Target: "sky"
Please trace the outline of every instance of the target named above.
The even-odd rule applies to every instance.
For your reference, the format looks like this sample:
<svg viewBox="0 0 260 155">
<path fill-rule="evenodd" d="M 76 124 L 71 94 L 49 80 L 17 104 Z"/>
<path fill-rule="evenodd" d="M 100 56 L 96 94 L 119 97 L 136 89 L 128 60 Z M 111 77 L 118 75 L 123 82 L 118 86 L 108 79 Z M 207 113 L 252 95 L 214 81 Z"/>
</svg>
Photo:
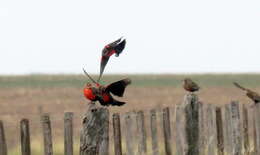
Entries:
<svg viewBox="0 0 260 155">
<path fill-rule="evenodd" d="M 12 75 L 23 74 L 81 74 L 83 66 L 90 73 L 98 75 L 101 52 L 105 45 L 123 36 L 127 42 L 125 50 L 119 57 L 112 56 L 104 72 L 110 74 L 119 73 L 216 73 L 230 72 L 234 73 L 249 72 L 260 72 L 260 0 L 219 0 L 215 1 L 203 0 L 100 0 L 87 1 L 47 0 L 42 1 L 30 0 L 0 0 L 0 74 Z"/>
</svg>

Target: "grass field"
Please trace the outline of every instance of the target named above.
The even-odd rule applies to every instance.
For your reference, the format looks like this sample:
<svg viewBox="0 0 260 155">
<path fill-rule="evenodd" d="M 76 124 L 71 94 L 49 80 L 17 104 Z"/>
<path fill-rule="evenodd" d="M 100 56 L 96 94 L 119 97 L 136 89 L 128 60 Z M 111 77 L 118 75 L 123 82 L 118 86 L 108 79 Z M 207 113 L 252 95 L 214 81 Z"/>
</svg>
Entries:
<svg viewBox="0 0 260 155">
<path fill-rule="evenodd" d="M 86 77 L 81 75 L 29 75 L 27 76 L 0 76 L 0 119 L 4 121 L 8 142 L 8 147 L 13 149 L 13 154 L 19 150 L 19 147 L 16 147 L 19 142 L 19 120 L 24 117 L 30 119 L 33 144 L 34 152 L 42 152 L 36 147 L 42 143 L 41 134 L 41 127 L 39 119 L 39 108 L 41 105 L 43 112 L 50 113 L 53 126 L 53 131 L 56 147 L 60 149 L 60 140 L 63 134 L 63 114 L 67 111 L 71 111 L 75 113 L 75 119 L 74 123 L 75 129 L 75 135 L 77 138 L 81 125 L 81 118 L 89 102 L 83 97 L 82 90 L 84 84 L 88 81 Z M 260 92 L 260 74 L 215 74 L 191 75 L 188 74 L 184 75 L 114 75 L 104 76 L 102 82 L 106 84 L 125 77 L 130 77 L 133 82 L 126 90 L 124 98 L 120 99 L 128 103 L 122 107 L 109 107 L 111 112 L 124 112 L 132 110 L 149 110 L 152 108 L 170 106 L 174 104 L 181 103 L 186 92 L 182 89 L 181 85 L 183 77 L 190 77 L 200 85 L 202 89 L 198 94 L 202 102 L 207 103 L 211 103 L 221 105 L 229 103 L 232 100 L 237 100 L 247 104 L 252 102 L 244 96 L 243 92 L 232 85 L 233 80 L 244 86 Z M 76 143 L 79 140 L 75 139 Z"/>
</svg>

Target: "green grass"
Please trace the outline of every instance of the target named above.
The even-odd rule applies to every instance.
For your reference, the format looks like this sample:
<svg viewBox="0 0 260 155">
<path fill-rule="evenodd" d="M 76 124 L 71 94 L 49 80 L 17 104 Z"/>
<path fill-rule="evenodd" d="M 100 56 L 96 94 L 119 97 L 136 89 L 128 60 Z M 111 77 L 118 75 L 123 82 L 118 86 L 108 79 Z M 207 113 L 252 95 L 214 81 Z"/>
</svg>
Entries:
<svg viewBox="0 0 260 155">
<path fill-rule="evenodd" d="M 247 86 L 252 87 L 256 87 L 260 86 L 260 74 L 179 74 L 175 75 L 171 74 L 167 75 L 168 74 L 159 75 L 153 74 L 148 75 L 108 75 L 104 76 L 101 83 L 107 84 L 114 81 L 119 80 L 126 77 L 130 77 L 132 80 L 132 86 L 172 86 L 177 87 L 181 86 L 182 78 L 189 77 L 205 87 L 206 86 L 231 86 L 233 81 L 236 81 Z M 28 87 L 71 87 L 82 87 L 88 80 L 85 76 L 81 75 L 27 75 L 25 76 L 0 76 L 0 88 Z M 98 78 L 95 75 L 94 78 Z"/>
</svg>

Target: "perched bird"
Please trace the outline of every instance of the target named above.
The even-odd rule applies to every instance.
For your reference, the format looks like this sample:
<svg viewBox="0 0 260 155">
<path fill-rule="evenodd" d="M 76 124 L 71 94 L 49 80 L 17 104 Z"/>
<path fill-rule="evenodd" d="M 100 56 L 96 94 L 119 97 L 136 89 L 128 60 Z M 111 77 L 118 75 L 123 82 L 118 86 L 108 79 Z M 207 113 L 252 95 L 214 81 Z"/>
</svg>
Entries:
<svg viewBox="0 0 260 155">
<path fill-rule="evenodd" d="M 255 105 L 256 104 L 260 102 L 260 98 L 259 94 L 253 91 L 252 91 L 249 89 L 242 87 L 242 86 L 235 82 L 233 82 L 234 85 L 239 88 L 246 92 L 246 94 L 250 99 L 254 101 Z"/>
<path fill-rule="evenodd" d="M 126 41 L 125 39 L 119 38 L 119 39 L 105 46 L 102 51 L 101 61 L 100 70 L 100 74 L 98 79 L 97 82 L 99 82 L 102 76 L 106 65 L 111 55 L 112 56 L 114 53 L 117 57 L 121 54 L 125 47 Z"/>
<path fill-rule="evenodd" d="M 190 79 L 189 78 L 185 78 L 183 81 L 183 87 L 186 91 L 193 92 L 198 91 L 200 88 L 197 84 Z"/>
<path fill-rule="evenodd" d="M 91 79 L 93 83 L 87 83 L 84 89 L 83 88 L 84 96 L 89 100 L 95 102 L 95 101 L 99 101 L 101 105 L 106 106 L 112 105 L 113 106 L 121 106 L 125 104 L 125 102 L 118 101 L 112 97 L 114 96 L 110 95 L 112 94 L 119 97 L 123 97 L 125 89 L 127 86 L 127 85 L 131 84 L 131 80 L 128 78 L 117 81 L 110 84 L 106 86 L 101 85 L 91 78 L 85 70 L 84 69 L 85 74 Z"/>
</svg>

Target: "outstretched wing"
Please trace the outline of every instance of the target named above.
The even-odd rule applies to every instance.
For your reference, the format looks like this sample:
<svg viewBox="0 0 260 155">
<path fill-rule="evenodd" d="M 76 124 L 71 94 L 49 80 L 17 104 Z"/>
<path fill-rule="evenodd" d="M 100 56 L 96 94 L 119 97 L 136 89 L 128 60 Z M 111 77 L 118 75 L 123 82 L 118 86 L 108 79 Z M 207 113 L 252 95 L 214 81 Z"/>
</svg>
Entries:
<svg viewBox="0 0 260 155">
<path fill-rule="evenodd" d="M 105 91 L 111 92 L 112 94 L 117 96 L 122 97 L 124 93 L 125 89 L 127 85 L 131 84 L 131 80 L 128 78 L 112 83 L 106 87 Z"/>
<path fill-rule="evenodd" d="M 118 58 L 119 54 L 121 54 L 121 53 L 124 49 L 125 48 L 126 40 L 125 39 L 116 46 L 115 47 L 115 53 Z"/>
<path fill-rule="evenodd" d="M 119 38 L 119 39 L 107 45 L 103 48 L 102 53 L 100 68 L 100 72 L 99 77 L 97 81 L 98 82 L 99 82 L 103 74 L 105 68 L 109 60 L 110 56 L 112 56 L 114 54 L 117 56 L 119 56 L 120 52 L 121 54 L 122 52 L 125 47 L 126 42 L 125 39 Z"/>
</svg>

